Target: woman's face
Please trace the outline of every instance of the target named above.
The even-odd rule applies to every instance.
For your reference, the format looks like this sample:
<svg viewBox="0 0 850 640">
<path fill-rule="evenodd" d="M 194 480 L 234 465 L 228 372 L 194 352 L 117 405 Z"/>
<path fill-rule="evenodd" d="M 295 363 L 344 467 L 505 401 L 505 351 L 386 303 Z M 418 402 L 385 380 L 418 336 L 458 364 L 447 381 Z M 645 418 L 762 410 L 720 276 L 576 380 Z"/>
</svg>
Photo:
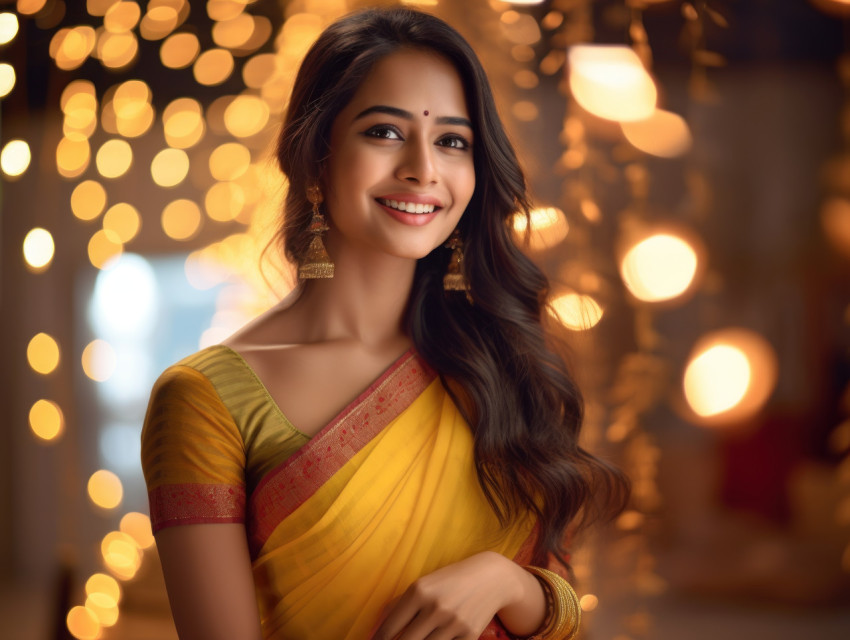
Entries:
<svg viewBox="0 0 850 640">
<path fill-rule="evenodd" d="M 457 224 L 473 193 L 475 182 L 472 143 L 473 133 L 461 79 L 452 64 L 438 55 L 427 51 L 404 49 L 389 55 L 378 62 L 332 125 L 329 157 L 324 175 L 325 205 L 331 221 L 327 239 L 330 257 L 347 247 L 361 251 L 386 253 L 397 257 L 417 259 L 423 257 L 445 241 Z"/>
</svg>

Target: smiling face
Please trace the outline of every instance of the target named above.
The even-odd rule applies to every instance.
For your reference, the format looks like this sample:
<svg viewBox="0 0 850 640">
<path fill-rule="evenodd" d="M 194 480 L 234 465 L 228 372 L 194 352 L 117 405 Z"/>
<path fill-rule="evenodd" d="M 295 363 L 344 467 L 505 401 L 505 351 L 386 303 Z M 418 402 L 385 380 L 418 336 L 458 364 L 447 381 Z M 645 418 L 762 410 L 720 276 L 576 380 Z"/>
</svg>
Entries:
<svg viewBox="0 0 850 640">
<path fill-rule="evenodd" d="M 402 49 L 380 60 L 357 90 L 349 103 L 336 117 L 331 130 L 330 153 L 324 173 L 325 207 L 331 221 L 326 243 L 332 258 L 347 247 L 369 252 L 380 252 L 403 258 L 420 259 L 445 241 L 455 227 L 472 196 L 475 184 L 472 144 L 473 133 L 461 79 L 452 64 L 437 54 L 422 50 Z"/>
</svg>

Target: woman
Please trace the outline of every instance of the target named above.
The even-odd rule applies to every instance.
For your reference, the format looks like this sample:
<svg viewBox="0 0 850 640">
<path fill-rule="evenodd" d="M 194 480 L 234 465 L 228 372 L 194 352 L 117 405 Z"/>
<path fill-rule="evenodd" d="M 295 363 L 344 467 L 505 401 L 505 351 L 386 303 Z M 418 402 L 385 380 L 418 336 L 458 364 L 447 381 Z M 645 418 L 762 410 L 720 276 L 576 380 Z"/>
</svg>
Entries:
<svg viewBox="0 0 850 640">
<path fill-rule="evenodd" d="M 463 638 L 519 636 L 572 637 L 578 625 L 577 599 L 565 580 L 539 566 L 564 566 L 563 534 L 579 512 L 593 512 L 592 495 L 617 508 L 626 494 L 623 477 L 577 447 L 582 401 L 562 362 L 550 348 L 541 325 L 547 280 L 513 243 L 508 225 L 513 213 L 529 210 L 524 179 L 497 115 L 486 77 L 472 49 L 452 28 L 431 15 L 404 9 L 359 12 L 330 25 L 308 52 L 297 77 L 278 146 L 278 158 L 289 185 L 281 234 L 287 256 L 298 264 L 304 283 L 288 298 L 229 339 L 166 370 L 154 388 L 143 434 L 143 461 L 157 541 L 177 629 L 182 639 L 291 638 Z"/>
</svg>

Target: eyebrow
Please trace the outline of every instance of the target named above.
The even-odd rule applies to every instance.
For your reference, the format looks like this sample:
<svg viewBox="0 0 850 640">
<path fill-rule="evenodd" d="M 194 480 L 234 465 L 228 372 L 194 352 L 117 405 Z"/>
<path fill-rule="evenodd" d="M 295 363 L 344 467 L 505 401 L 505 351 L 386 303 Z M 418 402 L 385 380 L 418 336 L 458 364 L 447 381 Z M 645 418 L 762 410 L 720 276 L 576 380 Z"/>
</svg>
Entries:
<svg viewBox="0 0 850 640">
<path fill-rule="evenodd" d="M 372 113 L 381 113 L 394 116 L 408 120 L 412 120 L 414 116 L 411 112 L 399 108 L 383 105 L 375 105 L 364 110 L 354 117 L 354 121 L 358 120 Z M 472 123 L 468 118 L 453 116 L 440 116 L 436 118 L 436 124 L 447 125 L 455 125 L 464 126 L 473 129 Z"/>
</svg>

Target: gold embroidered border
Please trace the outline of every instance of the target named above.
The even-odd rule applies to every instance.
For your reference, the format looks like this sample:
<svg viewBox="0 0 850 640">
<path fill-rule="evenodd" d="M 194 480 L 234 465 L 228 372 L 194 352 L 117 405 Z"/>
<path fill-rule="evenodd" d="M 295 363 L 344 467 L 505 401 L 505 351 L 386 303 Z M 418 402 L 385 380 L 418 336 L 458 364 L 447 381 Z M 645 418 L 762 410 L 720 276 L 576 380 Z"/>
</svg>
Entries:
<svg viewBox="0 0 850 640">
<path fill-rule="evenodd" d="M 409 406 L 432 382 L 437 374 L 412 350 L 407 356 L 400 359 L 304 446 L 265 477 L 249 497 L 249 540 L 254 556 L 278 525 L 283 520 L 308 499 L 374 437 Z"/>
<path fill-rule="evenodd" d="M 194 483 L 160 485 L 148 493 L 153 532 L 169 526 L 191 524 L 244 522 L 246 498 L 244 488 L 229 485 Z"/>
</svg>

